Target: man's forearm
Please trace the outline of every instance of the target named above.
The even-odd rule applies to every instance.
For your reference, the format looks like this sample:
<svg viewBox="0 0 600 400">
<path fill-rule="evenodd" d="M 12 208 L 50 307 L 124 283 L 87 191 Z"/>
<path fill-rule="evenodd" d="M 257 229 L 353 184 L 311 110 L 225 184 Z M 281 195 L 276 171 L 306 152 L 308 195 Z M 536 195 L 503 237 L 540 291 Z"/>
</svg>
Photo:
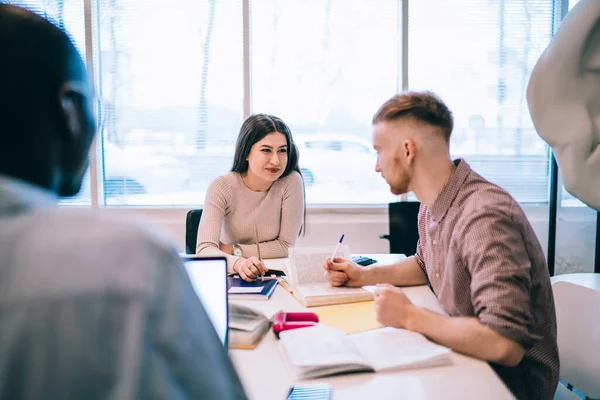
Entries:
<svg viewBox="0 0 600 400">
<path fill-rule="evenodd" d="M 374 266 L 369 268 L 368 279 L 370 285 L 374 285 L 378 283 L 388 283 L 397 286 L 407 286 L 422 285 L 428 283 L 427 277 L 413 256 L 399 262 L 399 263 L 387 266 Z"/>
<path fill-rule="evenodd" d="M 516 366 L 522 358 L 525 352 L 522 346 L 498 333 L 482 323 L 476 317 L 449 317 L 421 308 L 415 307 L 407 321 L 406 329 L 421 333 L 433 341 L 456 351 L 482 360 L 489 361 L 508 366 Z"/>
</svg>

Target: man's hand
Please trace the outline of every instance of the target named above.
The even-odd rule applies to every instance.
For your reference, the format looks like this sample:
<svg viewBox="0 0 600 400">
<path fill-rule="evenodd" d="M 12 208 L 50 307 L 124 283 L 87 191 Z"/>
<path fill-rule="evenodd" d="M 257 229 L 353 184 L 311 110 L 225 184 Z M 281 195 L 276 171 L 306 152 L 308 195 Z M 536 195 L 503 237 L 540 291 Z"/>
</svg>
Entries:
<svg viewBox="0 0 600 400">
<path fill-rule="evenodd" d="M 416 308 L 401 289 L 388 284 L 378 284 L 375 289 L 375 295 L 376 315 L 378 322 L 384 325 L 399 328 L 403 328 L 407 329 L 408 321 L 412 315 Z"/>
<path fill-rule="evenodd" d="M 241 257 L 234 263 L 233 268 L 234 272 L 238 273 L 243 280 L 250 282 L 254 280 L 259 276 L 263 276 L 267 271 L 267 269 L 262 261 L 256 257 L 252 257 L 246 258 Z"/>
<path fill-rule="evenodd" d="M 328 258 L 326 261 L 324 266 L 325 270 L 325 274 L 332 286 L 336 286 L 361 287 L 367 285 L 365 274 L 366 270 L 352 261 L 341 258 L 335 258 L 332 260 Z"/>
<path fill-rule="evenodd" d="M 233 249 L 233 245 L 228 245 L 221 242 L 219 242 L 219 250 L 227 254 L 232 255 Z"/>
</svg>

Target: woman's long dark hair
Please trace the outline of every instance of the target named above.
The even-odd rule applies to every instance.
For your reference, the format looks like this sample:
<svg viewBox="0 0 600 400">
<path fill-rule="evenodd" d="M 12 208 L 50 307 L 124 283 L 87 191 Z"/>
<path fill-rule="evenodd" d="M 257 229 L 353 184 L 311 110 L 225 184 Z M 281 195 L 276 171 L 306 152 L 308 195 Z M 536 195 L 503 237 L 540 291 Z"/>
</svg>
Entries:
<svg viewBox="0 0 600 400">
<path fill-rule="evenodd" d="M 254 114 L 247 118 L 241 126 L 236 145 L 233 163 L 231 171 L 236 172 L 241 174 L 247 172 L 249 165 L 247 159 L 253 145 L 269 134 L 275 132 L 281 133 L 285 136 L 287 144 L 287 164 L 283 173 L 279 179 L 284 177 L 295 171 L 302 175 L 299 165 L 299 154 L 298 149 L 293 140 L 290 128 L 279 118 L 275 116 L 267 114 Z M 306 230 L 306 197 L 304 184 L 303 180 L 304 211 L 304 221 L 300 233 L 304 235 Z"/>
</svg>

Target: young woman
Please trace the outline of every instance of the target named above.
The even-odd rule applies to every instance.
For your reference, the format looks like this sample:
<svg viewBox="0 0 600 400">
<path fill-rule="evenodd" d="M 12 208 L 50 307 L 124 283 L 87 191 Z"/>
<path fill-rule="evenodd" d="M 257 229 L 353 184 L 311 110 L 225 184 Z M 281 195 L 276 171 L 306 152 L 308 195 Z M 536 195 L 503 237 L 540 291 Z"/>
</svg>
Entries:
<svg viewBox="0 0 600 400">
<path fill-rule="evenodd" d="M 279 118 L 264 113 L 251 116 L 243 123 L 238 138 L 231 172 L 215 179 L 208 188 L 198 234 L 196 253 L 200 255 L 225 255 L 228 260 L 228 271 L 238 273 L 244 279 L 250 281 L 266 272 L 266 268 L 258 256 L 255 235 L 255 226 L 257 230 L 261 259 L 287 257 L 289 247 L 294 245 L 303 228 L 305 217 L 305 201 L 304 186 L 298 163 L 299 156 L 288 126 Z"/>
</svg>

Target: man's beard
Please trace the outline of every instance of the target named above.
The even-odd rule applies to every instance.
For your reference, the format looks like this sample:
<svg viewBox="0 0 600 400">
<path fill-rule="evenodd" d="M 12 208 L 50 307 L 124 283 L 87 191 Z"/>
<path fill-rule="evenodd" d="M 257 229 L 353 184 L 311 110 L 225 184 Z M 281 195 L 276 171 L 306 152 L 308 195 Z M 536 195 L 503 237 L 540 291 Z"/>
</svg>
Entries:
<svg viewBox="0 0 600 400">
<path fill-rule="evenodd" d="M 388 182 L 391 192 L 395 195 L 401 195 L 409 192 L 409 188 L 411 179 L 408 173 L 403 166 L 399 165 L 399 176 L 395 182 L 391 183 Z"/>
</svg>

